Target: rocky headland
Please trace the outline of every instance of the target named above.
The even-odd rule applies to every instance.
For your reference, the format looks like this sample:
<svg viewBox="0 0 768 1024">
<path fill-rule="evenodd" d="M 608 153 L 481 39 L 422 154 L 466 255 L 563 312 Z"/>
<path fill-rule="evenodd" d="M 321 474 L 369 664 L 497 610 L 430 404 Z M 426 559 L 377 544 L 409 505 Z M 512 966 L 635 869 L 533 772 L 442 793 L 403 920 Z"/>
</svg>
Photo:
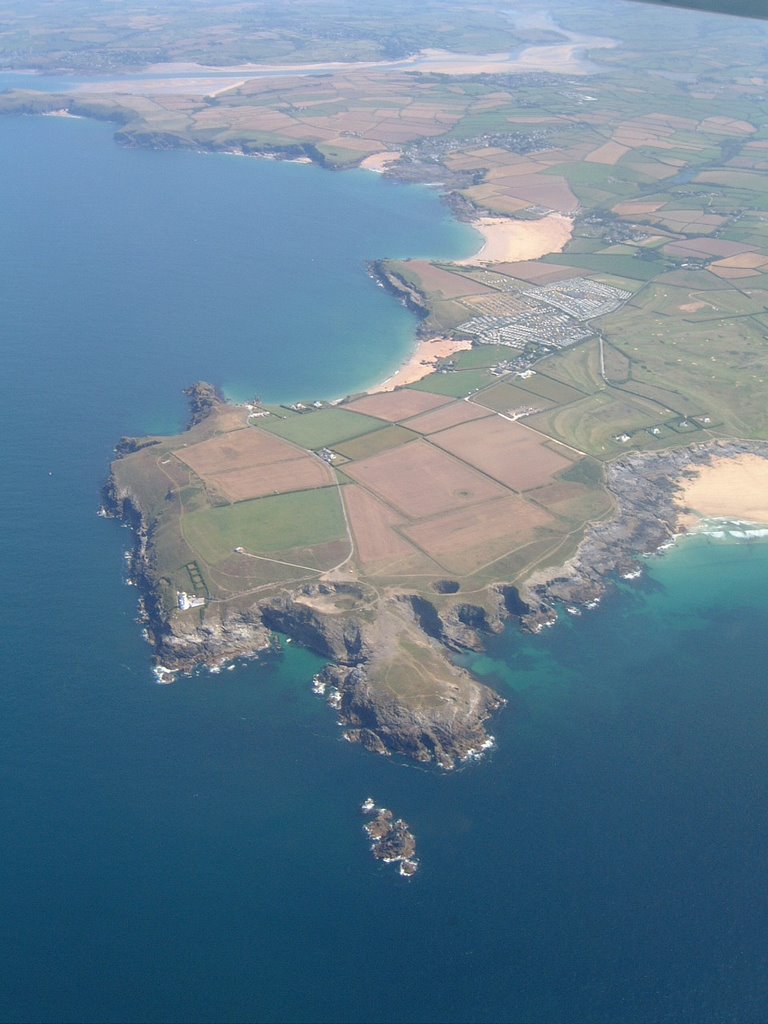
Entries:
<svg viewBox="0 0 768 1024">
<path fill-rule="evenodd" d="M 733 459 L 750 453 L 768 459 L 768 442 L 724 440 L 696 444 L 683 448 L 659 452 L 632 453 L 608 465 L 605 470 L 605 482 L 615 501 L 615 512 L 609 519 L 589 527 L 574 557 L 561 567 L 543 570 L 532 575 L 520 591 L 521 599 L 528 609 L 520 615 L 521 626 L 534 632 L 555 621 L 558 604 L 577 607 L 592 606 L 599 601 L 617 577 L 634 578 L 642 574 L 642 565 L 637 556 L 653 554 L 672 542 L 678 535 L 687 531 L 684 521 L 687 510 L 681 502 L 682 483 L 699 469 L 721 459 Z"/>
<path fill-rule="evenodd" d="M 481 603 L 458 599 L 448 580 L 433 600 L 408 591 L 407 585 L 379 592 L 363 579 L 333 571 L 305 582 L 287 583 L 230 598 L 209 597 L 203 608 L 190 614 L 177 608 L 164 563 L 169 518 L 172 522 L 177 493 L 158 472 L 172 447 L 203 440 L 242 423 L 243 410 L 227 404 L 213 386 L 199 383 L 187 391 L 191 412 L 187 432 L 179 438 L 121 439 L 104 494 L 104 509 L 132 526 L 135 540 L 129 571 L 140 588 L 160 682 L 202 667 L 217 669 L 237 658 L 249 658 L 270 647 L 276 633 L 288 636 L 329 661 L 314 685 L 334 710 L 346 738 L 382 755 L 395 755 L 448 770 L 479 757 L 494 744 L 485 725 L 505 701 L 452 662 L 448 653 L 482 649 L 485 635 L 500 631 L 509 620 L 534 633 L 556 620 L 558 606 L 592 607 L 617 577 L 636 577 L 643 569 L 637 555 L 654 553 L 684 531 L 680 484 L 703 464 L 751 453 L 768 457 L 768 443 L 720 441 L 655 453 L 630 453 L 605 467 L 605 485 L 614 499 L 614 514 L 588 527 L 575 555 L 564 565 L 538 571 L 517 588 L 501 580 L 489 586 Z"/>
<path fill-rule="evenodd" d="M 177 606 L 164 567 L 165 523 L 175 499 L 172 488 L 161 494 L 157 468 L 167 453 L 168 438 L 122 439 L 115 449 L 117 456 L 103 492 L 103 512 L 130 525 L 135 543 L 129 561 L 129 576 L 140 590 L 145 611 L 146 633 L 153 648 L 157 680 L 167 682 L 202 667 L 216 670 L 238 658 L 250 658 L 271 647 L 275 634 L 282 634 L 318 653 L 330 663 L 323 673 L 324 691 L 350 742 L 358 742 L 377 753 L 399 755 L 448 770 L 479 755 L 493 744 L 483 725 L 505 701 L 446 658 L 442 638 L 429 636 L 422 628 L 416 608 L 410 600 L 374 600 L 365 586 L 333 577 L 296 586 L 272 588 L 265 597 L 244 595 L 233 601 L 210 599 L 200 614 L 184 614 Z M 235 412 L 209 384 L 200 383 L 187 390 L 191 412 L 186 437 L 191 442 L 215 434 Z M 381 681 L 398 676 L 397 690 Z M 468 647 L 475 641 L 457 642 L 460 628 L 453 648 Z"/>
</svg>

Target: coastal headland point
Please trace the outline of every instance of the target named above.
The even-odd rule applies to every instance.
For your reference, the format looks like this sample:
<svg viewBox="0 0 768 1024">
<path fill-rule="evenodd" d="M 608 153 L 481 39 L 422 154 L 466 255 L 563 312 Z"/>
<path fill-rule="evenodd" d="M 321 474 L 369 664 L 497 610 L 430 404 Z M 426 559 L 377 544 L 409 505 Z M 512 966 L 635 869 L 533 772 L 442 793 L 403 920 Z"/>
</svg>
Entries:
<svg viewBox="0 0 768 1024">
<path fill-rule="evenodd" d="M 581 36 L 551 22 L 517 30 L 522 54 L 503 62 L 430 53 L 422 61 L 342 63 L 308 50 L 306 61 L 327 64 L 292 76 L 263 61 L 263 75 L 200 95 L 142 81 L 121 92 L 11 93 L 0 96 L 0 111 L 84 115 L 117 121 L 120 144 L 306 160 L 337 169 L 366 165 L 399 181 L 439 184 L 456 215 L 477 225 L 486 245 L 474 259 L 456 263 L 410 259 L 372 261 L 370 272 L 420 316 L 417 362 L 384 390 L 331 403 L 311 394 L 286 406 L 229 406 L 210 386 L 194 386 L 191 430 L 180 436 L 124 441 L 113 469 L 106 503 L 137 527 L 133 572 L 141 581 L 161 676 L 254 653 L 278 629 L 328 657 L 327 690 L 350 740 L 448 767 L 477 755 L 491 743 L 484 724 L 501 699 L 450 661 L 449 651 L 475 649 L 511 615 L 533 630 L 552 620 L 556 603 L 593 603 L 613 573 L 634 574 L 637 553 L 657 549 L 685 525 L 681 484 L 731 458 L 727 488 L 732 497 L 750 490 L 733 484 L 734 466 L 752 472 L 768 437 L 768 301 L 766 70 L 763 45 L 725 22 L 715 38 L 698 35 L 695 22 L 668 43 L 664 58 L 684 76 L 659 67 L 655 37 L 639 21 L 613 40 Z M 762 515 L 760 501 L 726 497 L 719 504 L 701 500 L 719 515 Z M 189 54 L 169 50 L 167 60 L 188 60 Z"/>
</svg>

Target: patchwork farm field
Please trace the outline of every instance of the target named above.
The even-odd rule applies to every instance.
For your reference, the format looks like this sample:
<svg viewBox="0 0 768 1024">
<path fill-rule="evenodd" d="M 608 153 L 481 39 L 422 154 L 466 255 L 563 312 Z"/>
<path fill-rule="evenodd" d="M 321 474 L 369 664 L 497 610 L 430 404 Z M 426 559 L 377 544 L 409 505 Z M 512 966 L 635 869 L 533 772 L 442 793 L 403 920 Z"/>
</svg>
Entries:
<svg viewBox="0 0 768 1024">
<path fill-rule="evenodd" d="M 426 435 L 434 433 L 465 422 L 483 418 L 489 415 L 489 411 L 467 402 L 453 402 L 448 405 L 415 417 L 406 421 L 410 429 Z"/>
<path fill-rule="evenodd" d="M 343 441 L 380 428 L 382 424 L 371 417 L 357 415 L 345 409 L 331 408 L 325 408 L 302 413 L 287 413 L 283 410 L 259 420 L 259 427 L 306 449 L 317 449 Z"/>
<path fill-rule="evenodd" d="M 176 456 L 197 474 L 213 500 L 223 500 L 230 503 L 239 502 L 269 494 L 277 494 L 332 485 L 336 481 L 329 468 L 319 459 L 261 431 L 244 429 L 175 451 Z"/>
<path fill-rule="evenodd" d="M 300 547 L 313 547 L 344 539 L 345 533 L 343 516 L 337 489 L 333 488 L 267 497 L 258 500 L 241 502 L 230 507 L 220 507 L 200 510 L 185 516 L 183 530 L 190 547 L 201 553 L 206 562 L 215 565 L 229 557 L 235 548 L 240 547 L 253 554 L 273 555 Z"/>
<path fill-rule="evenodd" d="M 764 42 L 723 25 L 718 35 L 694 32 L 669 41 L 662 69 L 656 39 L 639 35 L 590 52 L 591 72 L 481 71 L 475 68 L 335 67 L 296 76 L 251 78 L 205 97 L 161 91 L 66 97 L 2 96 L 0 110 L 66 110 L 118 120 L 120 141 L 285 156 L 339 168 L 363 165 L 403 182 L 440 182 L 458 211 L 481 230 L 509 229 L 509 242 L 460 263 L 403 258 L 375 262 L 375 277 L 422 313 L 421 334 L 472 344 L 440 363 L 435 372 L 391 392 L 358 396 L 334 406 L 262 407 L 253 418 L 229 407 L 218 409 L 213 423 L 124 460 L 125 486 L 142 486 L 157 519 L 167 590 L 202 579 L 211 597 L 226 602 L 332 572 L 367 584 L 375 593 L 406 590 L 449 602 L 436 583 L 450 579 L 457 602 L 496 581 L 514 582 L 573 553 L 587 523 L 610 514 L 613 500 L 602 484 L 602 466 L 628 451 L 664 449 L 719 437 L 768 438 L 768 204 Z M 556 222 L 566 234 L 533 260 L 520 241 Z"/>
<path fill-rule="evenodd" d="M 542 485 L 558 472 L 570 467 L 570 460 L 550 449 L 541 437 L 525 427 L 497 416 L 454 427 L 431 436 L 430 441 L 466 462 L 480 469 L 490 477 L 517 491 L 524 491 Z"/>
<path fill-rule="evenodd" d="M 364 486 L 390 505 L 409 517 L 419 518 L 456 508 L 475 505 L 490 499 L 503 496 L 504 490 L 494 481 L 422 440 L 345 467 L 345 474 Z"/>
</svg>

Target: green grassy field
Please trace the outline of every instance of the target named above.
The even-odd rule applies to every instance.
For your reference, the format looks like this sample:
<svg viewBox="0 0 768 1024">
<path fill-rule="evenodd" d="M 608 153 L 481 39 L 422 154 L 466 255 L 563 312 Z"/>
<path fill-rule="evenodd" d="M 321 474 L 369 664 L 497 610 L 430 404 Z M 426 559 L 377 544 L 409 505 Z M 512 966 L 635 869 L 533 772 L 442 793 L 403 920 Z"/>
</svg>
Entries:
<svg viewBox="0 0 768 1024">
<path fill-rule="evenodd" d="M 409 386 L 414 389 L 458 398 L 463 397 L 476 390 L 489 384 L 493 379 L 489 372 L 485 369 L 460 370 L 444 374 L 435 373 Z"/>
<path fill-rule="evenodd" d="M 609 458 L 626 449 L 628 444 L 615 441 L 616 437 L 623 434 L 632 434 L 636 431 L 653 426 L 661 420 L 658 409 L 644 404 L 640 399 L 634 402 L 627 397 L 623 399 L 603 391 L 567 406 L 554 408 L 530 418 L 527 423 L 536 429 L 556 439 L 572 445 L 581 451 L 603 460 Z M 631 447 L 646 447 L 645 442 Z"/>
<path fill-rule="evenodd" d="M 638 281 L 649 281 L 663 271 L 668 263 L 656 260 L 644 260 L 635 257 L 599 254 L 573 254 L 569 252 L 564 254 L 555 254 L 544 257 L 542 262 L 579 267 L 585 270 L 626 277 Z"/>
<path fill-rule="evenodd" d="M 542 409 L 548 409 L 553 403 L 542 399 L 515 385 L 504 382 L 500 382 L 476 395 L 473 400 L 478 404 L 498 412 L 503 412 L 524 406 L 530 406 Z"/>
<path fill-rule="evenodd" d="M 397 425 L 392 425 L 339 444 L 335 446 L 335 451 L 349 459 L 362 459 L 399 446 L 418 437 L 418 433 Z"/>
<path fill-rule="evenodd" d="M 549 376 L 572 386 L 576 389 L 586 393 L 590 393 L 601 388 L 599 349 L 597 340 L 590 340 L 570 348 L 566 351 L 549 357 L 540 364 L 540 368 Z"/>
<path fill-rule="evenodd" d="M 213 566 L 228 557 L 236 547 L 244 547 L 247 551 L 268 555 L 295 548 L 323 544 L 346 537 L 346 530 L 337 487 L 325 488 L 266 497 L 229 506 L 199 510 L 183 517 L 182 529 L 188 544 Z"/>
<path fill-rule="evenodd" d="M 444 299 L 438 299 L 431 303 L 428 321 L 431 328 L 437 333 L 451 330 L 470 318 L 473 314 L 471 309 L 456 300 Z"/>
<path fill-rule="evenodd" d="M 279 419 L 275 416 L 265 417 L 259 420 L 258 427 L 278 435 L 303 447 L 315 450 L 327 446 L 331 446 L 378 429 L 382 427 L 382 421 L 365 415 L 337 408 L 324 408 L 316 411 L 299 414 L 290 414 L 284 419 Z"/>
<path fill-rule="evenodd" d="M 541 397 L 558 404 L 566 404 L 578 400 L 584 396 L 584 392 L 550 377 L 538 371 L 535 375 L 518 381 L 517 386 L 535 396 Z"/>
<path fill-rule="evenodd" d="M 604 345 L 604 356 L 605 374 L 608 381 L 615 383 L 626 383 L 629 379 L 631 371 L 631 362 L 624 353 L 621 352 L 609 344 Z"/>
</svg>

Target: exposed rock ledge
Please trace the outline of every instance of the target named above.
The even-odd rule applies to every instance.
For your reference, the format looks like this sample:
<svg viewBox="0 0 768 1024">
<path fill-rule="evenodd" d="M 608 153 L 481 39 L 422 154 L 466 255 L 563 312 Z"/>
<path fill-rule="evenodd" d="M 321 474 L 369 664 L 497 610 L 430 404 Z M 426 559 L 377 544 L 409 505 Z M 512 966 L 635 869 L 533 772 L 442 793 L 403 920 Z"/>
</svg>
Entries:
<svg viewBox="0 0 768 1024">
<path fill-rule="evenodd" d="M 370 796 L 363 803 L 361 809 L 363 814 L 374 816 L 365 824 L 364 829 L 371 841 L 371 851 L 375 859 L 388 863 L 399 863 L 399 873 L 404 877 L 412 877 L 419 869 L 419 862 L 416 856 L 416 845 L 415 838 L 407 822 L 402 819 L 395 819 L 393 812 L 389 808 L 377 807 Z"/>
<path fill-rule="evenodd" d="M 493 744 L 483 725 L 504 700 L 447 659 L 443 645 L 423 632 L 412 604 L 406 601 L 383 601 L 372 607 L 359 585 L 338 580 L 310 583 L 257 600 L 243 596 L 234 603 L 212 600 L 205 605 L 204 614 L 186 614 L 169 601 L 169 582 L 160 574 L 153 500 L 157 503 L 157 487 L 146 487 L 149 465 L 139 472 L 124 472 L 126 461 L 141 458 L 146 448 L 163 443 L 161 439 L 123 439 L 116 449 L 117 458 L 104 491 L 104 510 L 132 526 L 135 542 L 128 571 L 142 592 L 147 635 L 155 651 L 156 673 L 161 681 L 171 681 L 175 675 L 203 667 L 216 669 L 238 657 L 252 657 L 269 646 L 275 631 L 286 635 L 333 662 L 324 672 L 324 687 L 349 740 L 381 753 L 401 755 L 448 770 L 479 755 Z M 192 410 L 190 431 L 210 430 L 233 410 L 210 385 L 197 384 L 187 392 Z M 397 696 L 383 680 L 397 671 L 400 681 Z"/>
<path fill-rule="evenodd" d="M 251 657 L 268 646 L 274 630 L 285 634 L 331 661 L 316 682 L 316 692 L 324 692 L 338 715 L 345 737 L 383 755 L 397 754 L 447 769 L 476 757 L 493 744 L 484 724 L 505 701 L 450 661 L 446 650 L 482 649 L 484 634 L 499 631 L 510 617 L 532 632 L 556 620 L 556 604 L 589 605 L 601 598 L 614 575 L 637 575 L 637 554 L 655 552 L 680 530 L 679 481 L 694 466 L 718 457 L 754 453 L 768 457 L 768 444 L 756 442 L 717 442 L 668 452 L 628 455 L 606 468 L 606 482 L 616 501 L 615 516 L 589 528 L 575 556 L 565 566 L 536 573 L 520 591 L 499 582 L 482 607 L 457 601 L 434 604 L 425 598 L 402 592 L 372 601 L 363 584 L 331 579 L 298 586 L 258 600 L 240 599 L 236 606 L 211 600 L 202 615 L 182 615 L 162 598 L 164 581 L 157 570 L 153 514 L 142 507 L 141 487 L 118 469 L 126 458 L 141 458 L 143 449 L 163 439 L 140 439 L 122 439 L 104 497 L 105 509 L 130 524 L 136 537 L 130 572 L 142 591 L 149 637 L 154 646 L 159 676 L 165 680 L 203 665 L 214 669 L 237 657 Z M 197 384 L 187 392 L 192 408 L 191 431 L 210 430 L 232 410 L 211 385 Z M 389 685 L 394 673 L 400 680 L 397 692 Z"/>
<path fill-rule="evenodd" d="M 555 604 L 591 606 L 603 596 L 615 576 L 634 577 L 642 571 L 636 555 L 652 554 L 673 540 L 684 528 L 681 524 L 680 481 L 695 471 L 695 467 L 710 464 L 714 458 L 733 457 L 749 453 L 768 458 L 768 441 L 718 441 L 657 453 L 634 453 L 619 460 L 606 467 L 606 484 L 616 500 L 616 511 L 609 520 L 592 525 L 588 530 L 574 557 L 561 567 L 546 569 L 533 575 L 521 590 L 521 599 L 529 608 L 520 616 L 523 627 L 535 632 L 556 619 Z"/>
</svg>

